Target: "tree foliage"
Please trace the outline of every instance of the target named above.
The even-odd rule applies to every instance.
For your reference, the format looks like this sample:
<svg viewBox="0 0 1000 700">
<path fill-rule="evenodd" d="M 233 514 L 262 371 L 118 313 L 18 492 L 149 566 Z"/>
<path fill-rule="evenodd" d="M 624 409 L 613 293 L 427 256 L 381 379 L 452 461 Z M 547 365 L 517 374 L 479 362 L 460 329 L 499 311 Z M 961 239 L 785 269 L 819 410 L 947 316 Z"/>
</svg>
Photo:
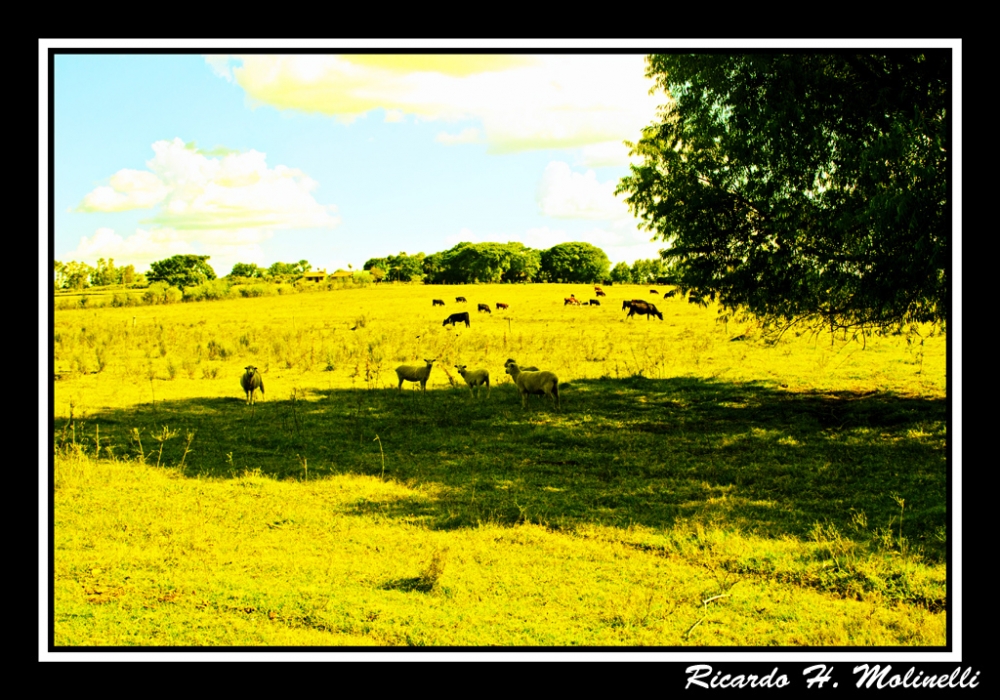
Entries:
<svg viewBox="0 0 1000 700">
<path fill-rule="evenodd" d="M 549 281 L 578 282 L 601 282 L 609 276 L 610 262 L 603 250 L 586 242 L 570 242 L 555 245 L 541 253 L 541 272 Z"/>
<path fill-rule="evenodd" d="M 616 189 L 648 228 L 670 245 L 663 255 L 673 262 L 678 282 L 693 300 L 717 300 L 728 309 L 745 309 L 770 321 L 819 320 L 831 327 L 880 327 L 915 321 L 947 322 L 950 215 L 948 203 L 950 51 L 875 53 L 711 54 L 649 56 L 647 74 L 672 98 L 631 151 L 642 159 Z"/>
<path fill-rule="evenodd" d="M 169 258 L 151 263 L 149 272 L 146 276 L 149 282 L 163 282 L 172 287 L 180 288 L 196 286 L 208 280 L 216 280 L 216 274 L 207 261 L 211 257 L 206 255 L 182 254 L 184 255 L 175 255 Z"/>
<path fill-rule="evenodd" d="M 311 264 L 306 260 L 301 260 L 295 263 L 276 262 L 269 266 L 267 270 L 268 275 L 272 277 L 298 277 L 311 270 Z"/>
<path fill-rule="evenodd" d="M 263 278 L 266 274 L 266 270 L 259 267 L 253 263 L 246 263 L 236 262 L 228 276 L 231 278 Z"/>
<path fill-rule="evenodd" d="M 428 256 L 424 261 L 425 281 L 433 283 L 485 283 L 530 281 L 536 277 L 540 266 L 540 251 L 529 248 L 518 242 L 498 243 L 491 242 L 477 243 L 462 242 L 448 250 Z"/>
<path fill-rule="evenodd" d="M 387 281 L 398 281 L 405 282 L 422 280 L 425 256 L 422 252 L 415 255 L 409 255 L 403 251 L 398 254 L 380 258 L 372 258 L 365 262 L 363 269 L 370 271 L 377 280 L 383 277 L 378 277 L 376 270 L 382 270 Z"/>
</svg>

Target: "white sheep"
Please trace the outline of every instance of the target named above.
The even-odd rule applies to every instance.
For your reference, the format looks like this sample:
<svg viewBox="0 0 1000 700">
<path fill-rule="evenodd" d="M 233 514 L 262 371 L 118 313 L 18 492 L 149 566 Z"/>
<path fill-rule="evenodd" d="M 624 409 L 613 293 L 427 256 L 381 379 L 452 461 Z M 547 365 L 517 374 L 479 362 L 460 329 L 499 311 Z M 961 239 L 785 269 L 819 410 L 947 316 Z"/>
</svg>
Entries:
<svg viewBox="0 0 1000 700">
<path fill-rule="evenodd" d="M 511 376 L 522 398 L 522 407 L 526 409 L 529 394 L 544 394 L 553 398 L 556 409 L 560 408 L 558 389 L 558 378 L 553 372 L 545 371 L 521 371 L 515 363 L 507 363 L 505 372 Z"/>
<path fill-rule="evenodd" d="M 455 365 L 458 372 L 466 381 L 470 389 L 470 395 L 472 395 L 474 386 L 479 388 L 476 391 L 476 397 L 481 392 L 481 388 L 484 384 L 488 391 L 488 398 L 491 391 L 489 373 L 487 369 L 468 370 L 466 365 Z"/>
<path fill-rule="evenodd" d="M 261 375 L 256 366 L 246 366 L 244 375 L 241 378 L 241 386 L 246 394 L 246 401 L 248 405 L 255 403 L 256 399 L 255 392 L 259 389 L 262 395 L 264 394 L 264 387 Z"/>
<path fill-rule="evenodd" d="M 539 368 L 534 366 L 527 366 L 521 367 L 519 364 L 519 368 L 521 372 L 535 371 L 539 371 Z M 505 367 L 510 364 L 516 364 L 516 360 L 509 358 L 504 363 Z"/>
<path fill-rule="evenodd" d="M 432 366 L 436 359 L 430 360 L 424 358 L 425 366 L 416 366 L 402 365 L 396 368 L 395 371 L 399 379 L 399 387 L 400 391 L 404 381 L 419 382 L 423 393 L 425 393 L 425 388 Z"/>
</svg>

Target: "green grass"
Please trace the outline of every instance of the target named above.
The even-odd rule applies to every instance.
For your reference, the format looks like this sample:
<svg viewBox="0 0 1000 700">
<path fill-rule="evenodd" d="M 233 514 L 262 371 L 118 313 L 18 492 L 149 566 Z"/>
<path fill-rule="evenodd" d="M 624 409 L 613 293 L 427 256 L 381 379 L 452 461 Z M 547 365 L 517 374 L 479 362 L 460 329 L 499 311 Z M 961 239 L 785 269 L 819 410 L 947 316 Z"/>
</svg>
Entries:
<svg viewBox="0 0 1000 700">
<path fill-rule="evenodd" d="M 663 320 L 625 319 L 620 299 L 647 296 L 646 289 L 613 287 L 599 308 L 563 308 L 563 296 L 590 297 L 584 285 L 420 287 L 398 286 L 165 307 L 57 311 L 55 322 L 55 628 L 57 645 L 798 646 L 943 646 L 945 642 L 947 491 L 945 337 L 937 335 L 852 338 L 787 334 L 778 340 L 762 338 L 752 323 L 716 323 L 717 311 L 662 299 Z M 526 411 L 502 369 L 507 356 L 559 373 L 563 410 L 533 396 Z M 424 397 L 409 384 L 397 392 L 393 366 L 438 357 Z M 491 397 L 474 400 L 453 365 L 489 368 L 494 385 Z M 238 381 L 247 363 L 263 369 L 266 401 L 246 407 Z M 472 328 L 440 326 L 461 293 L 470 299 Z M 478 303 L 510 302 L 510 313 L 476 314 Z M 431 308 L 431 298 L 445 298 L 445 310 Z"/>
</svg>

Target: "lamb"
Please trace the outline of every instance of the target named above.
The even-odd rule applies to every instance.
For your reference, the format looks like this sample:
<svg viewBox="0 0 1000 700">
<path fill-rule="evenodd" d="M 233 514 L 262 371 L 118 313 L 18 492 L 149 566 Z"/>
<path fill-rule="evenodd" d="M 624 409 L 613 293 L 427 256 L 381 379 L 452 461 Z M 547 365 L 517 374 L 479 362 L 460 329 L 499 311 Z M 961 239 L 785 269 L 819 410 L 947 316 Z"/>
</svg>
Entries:
<svg viewBox="0 0 1000 700">
<path fill-rule="evenodd" d="M 264 388 L 262 377 L 255 366 L 246 366 L 244 375 L 241 378 L 241 385 L 246 393 L 246 400 L 248 405 L 255 403 L 255 394 L 258 388 L 263 396 Z"/>
<path fill-rule="evenodd" d="M 532 366 L 528 366 L 520 367 L 522 371 L 539 371 L 539 368 Z M 516 364 L 515 360 L 509 357 L 504 364 L 505 367 L 511 364 Z"/>
<path fill-rule="evenodd" d="M 526 410 L 528 395 L 533 394 L 544 394 L 552 398 L 557 409 L 560 407 L 558 391 L 558 378 L 553 372 L 545 371 L 522 371 L 514 362 L 506 365 L 506 373 L 511 376 L 522 398 L 522 407 Z"/>
<path fill-rule="evenodd" d="M 419 382 L 424 395 L 426 391 L 426 385 L 432 366 L 436 359 L 429 360 L 424 358 L 425 366 L 420 366 L 402 365 L 396 368 L 395 371 L 399 379 L 399 384 L 398 388 L 400 391 L 404 381 Z"/>
<path fill-rule="evenodd" d="M 489 373 L 487 369 L 468 370 L 466 365 L 455 365 L 458 372 L 466 381 L 470 389 L 470 395 L 473 395 L 473 387 L 479 387 L 476 391 L 476 397 L 481 392 L 481 388 L 484 384 L 488 391 L 488 398 L 491 391 Z"/>
</svg>

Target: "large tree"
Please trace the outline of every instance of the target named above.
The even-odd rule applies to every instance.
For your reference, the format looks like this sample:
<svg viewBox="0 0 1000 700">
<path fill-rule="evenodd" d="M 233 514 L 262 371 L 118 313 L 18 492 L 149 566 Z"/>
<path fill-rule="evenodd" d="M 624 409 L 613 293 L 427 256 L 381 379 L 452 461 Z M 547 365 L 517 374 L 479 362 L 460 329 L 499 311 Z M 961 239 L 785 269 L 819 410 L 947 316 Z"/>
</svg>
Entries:
<svg viewBox="0 0 1000 700">
<path fill-rule="evenodd" d="M 146 276 L 150 283 L 160 281 L 165 282 L 171 286 L 182 288 L 196 286 L 210 280 L 216 279 L 216 274 L 207 262 L 210 256 L 204 255 L 186 254 L 182 255 L 175 255 L 169 258 L 151 263 L 149 272 Z"/>
<path fill-rule="evenodd" d="M 609 278 L 610 262 L 605 252 L 593 245 L 585 242 L 568 242 L 553 246 L 541 253 L 541 271 L 550 281 L 577 282 L 599 282 Z"/>
<path fill-rule="evenodd" d="M 679 284 L 695 300 L 718 300 L 726 308 L 747 310 L 771 321 L 812 320 L 833 327 L 881 327 L 915 321 L 947 322 L 948 313 L 950 214 L 948 192 L 951 53 L 947 50 L 878 53 L 822 53 L 708 54 L 649 56 L 647 73 L 671 99 L 660 111 L 658 123 L 645 128 L 632 153 L 643 158 L 619 184 L 618 191 L 647 228 L 669 244 L 664 256 L 672 260 Z"/>
</svg>

